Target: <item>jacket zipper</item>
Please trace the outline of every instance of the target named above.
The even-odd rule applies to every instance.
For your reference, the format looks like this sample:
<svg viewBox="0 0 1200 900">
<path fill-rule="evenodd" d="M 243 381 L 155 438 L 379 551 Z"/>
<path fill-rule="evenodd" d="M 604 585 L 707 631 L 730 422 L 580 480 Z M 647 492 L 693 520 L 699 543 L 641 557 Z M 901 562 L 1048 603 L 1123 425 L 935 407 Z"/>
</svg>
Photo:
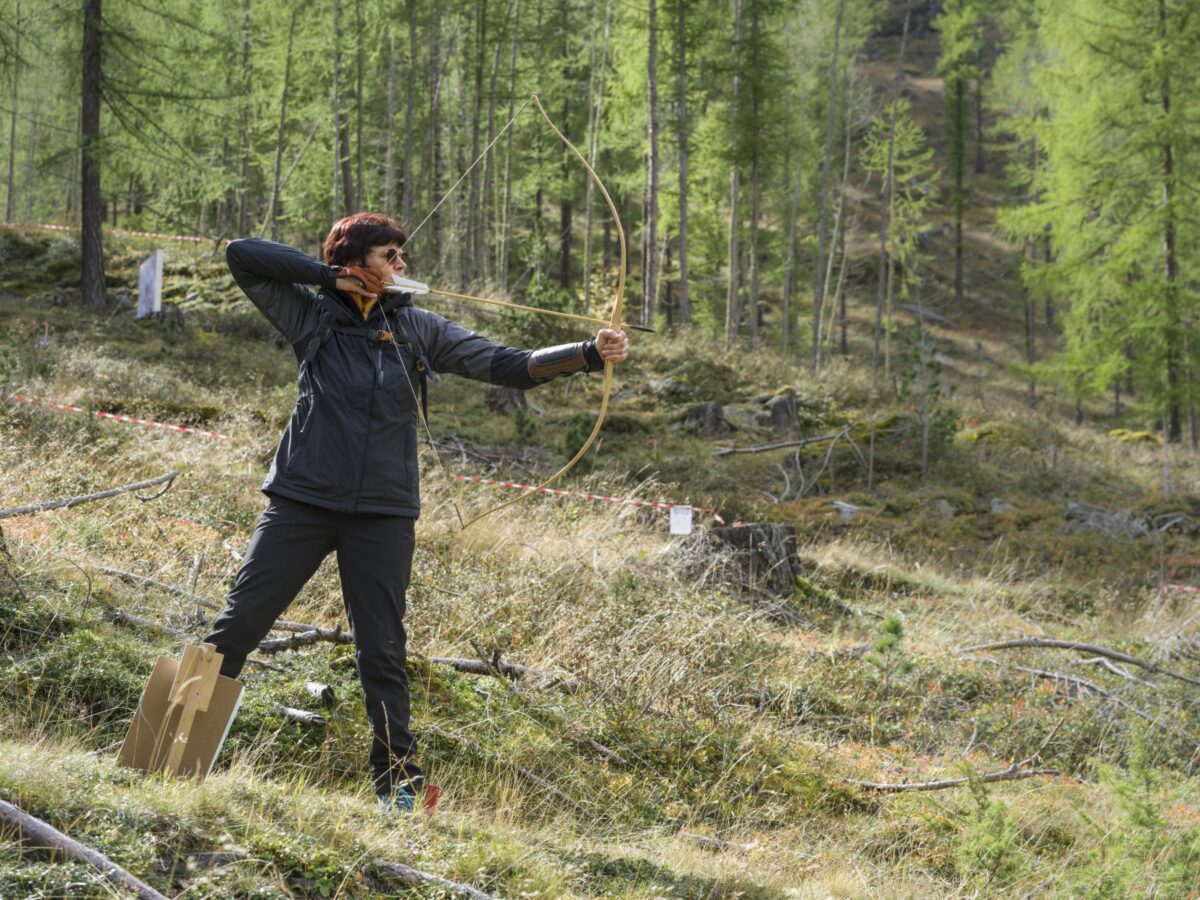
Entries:
<svg viewBox="0 0 1200 900">
<path fill-rule="evenodd" d="M 369 398 L 367 422 L 367 430 L 365 438 L 362 459 L 360 463 L 360 475 L 354 499 L 354 512 L 358 511 L 366 469 L 373 419 L 374 398 L 377 390 L 382 381 L 382 346 L 378 345 L 376 349 L 376 363 L 371 393 Z"/>
</svg>

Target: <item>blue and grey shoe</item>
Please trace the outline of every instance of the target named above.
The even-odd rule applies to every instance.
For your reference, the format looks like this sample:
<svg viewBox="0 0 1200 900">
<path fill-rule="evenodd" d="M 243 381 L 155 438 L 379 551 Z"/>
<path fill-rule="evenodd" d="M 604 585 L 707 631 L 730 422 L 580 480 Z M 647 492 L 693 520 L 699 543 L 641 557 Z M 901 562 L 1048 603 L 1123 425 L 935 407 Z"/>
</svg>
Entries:
<svg viewBox="0 0 1200 900">
<path fill-rule="evenodd" d="M 384 811 L 394 813 L 410 813 L 414 811 L 416 798 L 412 791 L 406 786 L 395 786 L 390 793 L 377 795 L 377 803 L 379 808 Z"/>
</svg>

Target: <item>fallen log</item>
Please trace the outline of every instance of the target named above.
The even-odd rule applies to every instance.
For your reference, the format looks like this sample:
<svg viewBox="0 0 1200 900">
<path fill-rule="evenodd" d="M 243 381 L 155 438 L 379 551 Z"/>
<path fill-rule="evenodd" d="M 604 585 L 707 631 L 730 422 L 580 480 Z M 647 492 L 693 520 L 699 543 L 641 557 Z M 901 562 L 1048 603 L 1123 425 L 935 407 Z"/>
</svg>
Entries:
<svg viewBox="0 0 1200 900">
<path fill-rule="evenodd" d="M 97 869 L 104 879 L 144 900 L 167 900 L 166 897 L 98 852 L 76 841 L 42 820 L 5 801 L 0 799 L 0 823 L 15 831 L 18 839 L 27 846 L 36 849 L 44 849 L 59 853 L 69 859 L 85 863 Z"/>
<path fill-rule="evenodd" d="M 299 723 L 316 727 L 324 727 L 326 724 L 326 719 L 321 715 L 308 711 L 282 705 L 278 707 L 278 713 L 285 718 Z"/>
<path fill-rule="evenodd" d="M 478 675 L 493 675 L 500 674 L 518 681 L 529 677 L 547 679 L 546 687 L 557 687 L 570 692 L 579 691 L 580 685 L 578 681 L 547 671 L 502 661 L 497 665 L 477 659 L 470 659 L 431 657 L 428 662 L 449 666 L 460 672 Z"/>
<path fill-rule="evenodd" d="M 372 860 L 372 866 L 378 876 L 387 881 L 396 882 L 408 886 L 416 887 L 429 885 L 443 888 L 458 896 L 467 897 L 473 900 L 495 900 L 494 897 L 469 885 L 457 883 L 403 864 L 380 859 Z"/>
<path fill-rule="evenodd" d="M 985 783 L 991 783 L 1017 780 L 1040 776 L 1056 776 L 1060 774 L 1059 770 L 1047 769 L 1024 770 L 1011 767 L 1003 771 L 981 775 L 973 779 L 968 777 L 921 782 L 883 783 L 843 779 L 844 783 L 867 790 L 884 793 L 908 791 L 931 791 L 947 789 L 964 785 L 976 780 Z"/>
<path fill-rule="evenodd" d="M 1092 644 L 1056 639 L 1035 637 L 1031 638 L 1012 639 L 960 648 L 955 652 L 964 653 L 1003 649 L 1030 648 L 1040 648 L 1063 649 L 1092 654 L 1115 661 L 1137 666 L 1155 674 L 1160 674 L 1196 686 L 1200 686 L 1200 680 L 1162 667 L 1152 662 L 1118 651 Z"/>
<path fill-rule="evenodd" d="M 156 478 L 137 482 L 95 493 L 71 497 L 23 506 L 0 509 L 0 519 L 62 508 L 70 508 L 74 506 L 109 498 L 124 493 L 143 489 L 165 483 L 169 486 L 180 473 L 176 470 Z"/>
<path fill-rule="evenodd" d="M 353 632 L 343 631 L 340 625 L 332 629 L 315 628 L 294 634 L 290 637 L 267 639 L 259 643 L 258 650 L 264 653 L 271 654 L 307 646 L 324 641 L 336 644 L 353 644 Z"/>
</svg>

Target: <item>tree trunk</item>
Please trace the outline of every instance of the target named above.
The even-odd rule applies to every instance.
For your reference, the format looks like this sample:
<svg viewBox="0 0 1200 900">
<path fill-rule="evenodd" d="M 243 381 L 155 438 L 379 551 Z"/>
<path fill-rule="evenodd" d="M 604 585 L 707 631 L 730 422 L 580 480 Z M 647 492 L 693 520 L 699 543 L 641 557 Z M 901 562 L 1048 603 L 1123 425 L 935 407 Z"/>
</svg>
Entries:
<svg viewBox="0 0 1200 900">
<path fill-rule="evenodd" d="M 81 165 L 81 291 L 83 303 L 97 310 L 104 304 L 105 278 L 101 229 L 103 214 L 100 192 L 100 117 L 102 70 L 102 22 L 101 0 L 85 0 L 82 52 L 81 123 L 82 152 Z"/>
<path fill-rule="evenodd" d="M 16 24 L 13 35 L 14 47 L 14 57 L 12 65 L 10 124 L 10 137 L 7 150 L 7 179 L 5 220 L 10 222 L 15 220 L 15 205 L 14 201 L 15 187 L 16 130 L 19 103 L 20 41 L 22 27 L 21 22 L 20 0 L 16 0 L 14 20 Z"/>
<path fill-rule="evenodd" d="M 975 143 L 976 147 L 975 166 L 975 174 L 983 174 L 985 170 L 984 138 L 983 117 L 984 110 L 982 92 L 982 84 L 983 76 L 981 71 L 975 82 Z"/>
<path fill-rule="evenodd" d="M 474 96 L 471 105 L 471 144 L 470 157 L 472 162 L 478 158 L 480 150 L 484 73 L 484 41 L 486 30 L 487 0 L 475 0 L 475 55 L 473 75 Z M 469 178 L 469 207 L 467 211 L 467 224 L 466 245 L 470 249 L 465 268 L 468 280 L 477 281 L 482 275 L 482 255 L 480 251 L 484 219 L 479 166 L 472 166 Z"/>
<path fill-rule="evenodd" d="M 964 254 L 963 233 L 963 223 L 965 203 L 964 193 L 965 189 L 965 153 L 959 152 L 953 161 L 955 185 L 954 197 L 955 219 L 955 270 L 954 293 L 956 305 L 961 306 L 964 298 L 963 258 Z M 953 126 L 959 133 L 958 141 L 965 143 L 965 80 L 956 76 L 953 86 L 955 109 L 955 121 Z"/>
<path fill-rule="evenodd" d="M 250 115 L 252 80 L 251 57 L 251 35 L 250 0 L 242 0 L 242 52 L 240 114 L 241 148 L 240 170 L 238 185 L 238 210 L 237 237 L 245 236 L 249 229 L 250 132 L 251 128 Z"/>
<path fill-rule="evenodd" d="M 277 217 L 279 205 L 281 170 L 286 133 L 288 92 L 290 84 L 293 46 L 295 29 L 299 12 L 298 8 L 293 8 L 289 27 L 283 86 L 281 94 L 281 108 L 276 150 L 273 170 L 272 191 L 267 216 L 267 231 L 273 241 L 278 239 Z"/>
<path fill-rule="evenodd" d="M 495 239 L 492 223 L 496 215 L 495 176 L 494 154 L 489 154 L 485 161 L 483 195 L 483 207 L 480 211 L 480 239 L 478 250 L 481 261 L 484 283 L 491 283 L 494 275 L 492 262 Z M 487 118 L 487 146 L 491 147 L 495 138 L 495 123 L 496 101 L 502 45 L 497 41 L 493 51 L 489 82 Z M 505 17 L 506 23 L 514 5 L 511 1 Z"/>
<path fill-rule="evenodd" d="M 356 100 L 356 174 L 354 195 L 359 205 L 366 204 L 367 196 L 364 183 L 363 152 L 363 79 L 364 57 L 364 39 L 361 0 L 355 0 L 356 88 L 355 96 Z"/>
<path fill-rule="evenodd" d="M 1166 371 L 1168 423 L 1167 442 L 1180 442 L 1182 438 L 1182 424 L 1180 394 L 1180 356 L 1181 324 L 1178 303 L 1178 273 L 1175 198 L 1175 177 L 1174 148 L 1169 136 L 1161 144 L 1162 162 L 1162 204 L 1166 213 L 1163 234 L 1165 307 L 1167 323 L 1166 346 Z M 1163 80 L 1160 88 L 1161 108 L 1164 121 L 1170 121 L 1172 97 L 1168 71 L 1164 70 Z M 1167 14 L 1164 0 L 1158 0 L 1159 40 L 1165 41 L 1167 34 Z"/>
<path fill-rule="evenodd" d="M 501 288 L 507 291 L 508 285 L 510 256 L 513 240 L 512 207 L 512 192 L 513 154 L 514 148 L 513 129 L 509 128 L 506 139 L 506 149 L 502 213 L 503 234 L 501 244 L 500 258 L 498 262 L 499 277 Z M 520 28 L 520 0 L 517 0 L 510 46 L 509 73 L 509 92 L 508 121 L 511 122 L 515 112 L 517 71 L 518 39 Z"/>
<path fill-rule="evenodd" d="M 658 153 L 657 40 L 657 0 L 649 0 L 648 15 L 648 48 L 647 67 L 648 113 L 647 119 L 648 157 L 646 244 L 648 255 L 643 264 L 644 277 L 642 323 L 652 327 L 655 317 L 658 281 L 658 265 L 657 261 L 658 243 Z"/>
<path fill-rule="evenodd" d="M 822 299 L 823 308 L 828 303 L 830 283 L 835 262 L 841 257 L 842 264 L 839 270 L 839 277 L 835 284 L 834 299 L 830 313 L 826 344 L 832 346 L 834 327 L 838 313 L 838 301 L 843 298 L 842 289 L 845 272 L 845 209 L 846 193 L 850 167 L 850 144 L 852 119 L 849 68 L 843 72 L 843 94 L 845 98 L 843 172 L 839 182 L 838 199 L 834 216 L 833 231 L 831 243 L 835 247 L 830 249 L 825 279 L 825 295 Z"/>
<path fill-rule="evenodd" d="M 384 44 L 388 57 L 385 80 L 385 109 L 383 126 L 384 142 L 383 187 L 381 194 L 382 209 L 389 215 L 397 216 L 395 186 L 395 127 L 396 105 L 395 99 L 396 77 L 396 47 L 390 19 L 388 19 L 385 28 Z"/>
<path fill-rule="evenodd" d="M 1029 407 L 1033 409 L 1036 405 L 1036 381 L 1033 374 L 1032 367 L 1036 361 L 1035 333 L 1036 313 L 1035 300 L 1031 291 L 1026 288 L 1025 318 L 1026 334 L 1026 361 L 1030 369 L 1027 395 Z M 1028 244 L 1028 254 L 1031 258 L 1036 256 L 1036 242 L 1031 240 Z M 1118 388 L 1117 401 L 1118 410 L 1120 404 Z"/>
<path fill-rule="evenodd" d="M 413 182 L 413 168 L 412 164 L 413 152 L 414 105 L 415 101 L 417 36 L 415 12 L 415 0 L 407 0 L 408 40 L 406 51 L 407 70 L 405 74 L 405 94 L 404 157 L 402 165 L 402 176 L 403 180 L 401 212 L 406 223 L 413 214 L 415 203 L 415 186 Z"/>
<path fill-rule="evenodd" d="M 799 210 L 799 202 L 803 176 L 798 160 L 792 167 L 796 173 L 791 195 L 790 212 L 787 224 L 787 247 L 785 284 L 781 320 L 781 356 L 786 359 L 789 352 L 789 341 L 792 313 L 792 302 L 795 294 L 796 226 Z"/>
<path fill-rule="evenodd" d="M 749 321 L 749 346 L 752 351 L 757 350 L 760 302 L 759 289 L 760 285 L 759 244 L 761 205 L 761 143 L 757 139 L 753 141 L 751 182 L 751 203 L 752 207 L 749 255 L 750 272 Z M 758 0 L 751 0 L 752 47 L 751 66 L 756 73 L 760 72 L 761 57 L 760 6 Z M 761 86 L 756 82 L 751 96 L 752 130 L 755 135 L 761 132 L 760 112 L 761 108 Z"/>
<path fill-rule="evenodd" d="M 340 87 L 342 60 L 341 50 L 343 34 L 341 26 L 341 0 L 333 0 L 334 33 L 333 90 L 336 131 L 335 153 L 341 180 L 342 208 L 337 215 L 341 216 L 352 212 L 356 207 L 356 200 L 354 190 L 351 153 L 349 143 L 349 123 Z"/>
<path fill-rule="evenodd" d="M 678 318 L 680 330 L 685 330 L 689 327 L 691 318 L 687 279 L 688 248 L 687 243 L 688 180 L 688 128 L 687 105 L 686 54 L 687 37 L 685 15 L 688 0 L 676 0 L 677 35 L 677 106 L 678 184 Z"/>
<path fill-rule="evenodd" d="M 733 0 L 733 15 L 734 21 L 732 102 L 733 106 L 732 122 L 733 148 L 730 184 L 730 221 L 727 259 L 729 268 L 725 331 L 725 344 L 728 348 L 734 341 L 740 329 L 740 285 L 741 279 L 739 238 L 740 222 L 740 152 L 738 127 L 739 107 L 742 0 Z"/>
<path fill-rule="evenodd" d="M 441 65 L 441 23 L 442 7 L 435 6 L 432 15 L 430 49 L 430 67 L 433 80 L 433 88 L 430 92 L 429 133 L 432 155 L 432 179 L 430 196 L 434 202 L 442 196 L 443 162 L 441 133 L 440 98 L 443 76 Z M 431 217 L 432 245 L 426 257 L 441 261 L 441 238 L 442 218 L 440 210 L 435 208 Z"/>
<path fill-rule="evenodd" d="M 885 300 L 889 268 L 888 241 L 893 201 L 894 181 L 894 151 L 896 124 L 901 85 L 904 77 L 904 62 L 911 14 L 911 10 L 906 10 L 896 73 L 894 78 L 891 115 L 889 129 L 886 169 L 882 188 L 879 245 L 879 272 L 877 290 L 877 303 L 872 358 L 873 369 L 878 370 L 882 335 Z"/>
<path fill-rule="evenodd" d="M 846 95 L 847 99 L 847 107 L 845 127 L 844 168 L 839 195 L 839 220 L 838 255 L 840 262 L 839 274 L 835 291 L 835 302 L 840 330 L 839 351 L 844 358 L 849 355 L 848 344 L 847 293 L 845 289 L 848 265 L 846 250 L 846 234 L 848 230 L 846 214 L 847 191 L 850 172 L 852 128 L 852 120 L 849 87 L 847 83 Z"/>
<path fill-rule="evenodd" d="M 588 162 L 595 169 L 598 153 L 600 120 L 605 92 L 608 53 L 611 30 L 613 0 L 607 0 L 599 63 L 592 66 L 592 79 L 596 80 L 594 88 L 590 82 L 588 137 Z M 586 185 L 583 271 L 584 275 L 584 309 L 590 309 L 591 289 L 591 249 L 593 210 L 595 187 L 593 179 L 589 178 Z M 601 270 L 607 265 L 607 254 L 605 251 Z M 593 45 L 593 63 L 595 63 L 595 54 Z M 606 219 L 606 231 L 609 224 Z"/>
<path fill-rule="evenodd" d="M 829 105 L 827 119 L 826 139 L 820 188 L 820 208 L 818 220 L 818 250 L 814 299 L 811 372 L 815 375 L 820 366 L 820 345 L 823 297 L 825 292 L 825 263 L 828 250 L 828 218 L 830 173 L 837 104 L 837 73 L 841 27 L 845 10 L 845 0 L 839 0 L 830 70 Z"/>
</svg>

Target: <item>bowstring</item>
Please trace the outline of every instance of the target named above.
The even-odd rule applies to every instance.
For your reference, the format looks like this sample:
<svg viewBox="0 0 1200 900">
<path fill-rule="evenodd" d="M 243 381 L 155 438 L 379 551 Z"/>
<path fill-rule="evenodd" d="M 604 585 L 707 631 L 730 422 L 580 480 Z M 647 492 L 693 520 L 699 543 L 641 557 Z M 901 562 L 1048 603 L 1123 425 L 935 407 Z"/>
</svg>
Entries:
<svg viewBox="0 0 1200 900">
<path fill-rule="evenodd" d="M 457 181 L 449 188 L 420 222 L 407 236 L 405 243 L 407 245 L 443 204 L 457 189 L 471 172 L 484 158 L 530 104 L 536 95 L 531 95 L 513 115 L 476 158 L 463 172 Z"/>
</svg>

